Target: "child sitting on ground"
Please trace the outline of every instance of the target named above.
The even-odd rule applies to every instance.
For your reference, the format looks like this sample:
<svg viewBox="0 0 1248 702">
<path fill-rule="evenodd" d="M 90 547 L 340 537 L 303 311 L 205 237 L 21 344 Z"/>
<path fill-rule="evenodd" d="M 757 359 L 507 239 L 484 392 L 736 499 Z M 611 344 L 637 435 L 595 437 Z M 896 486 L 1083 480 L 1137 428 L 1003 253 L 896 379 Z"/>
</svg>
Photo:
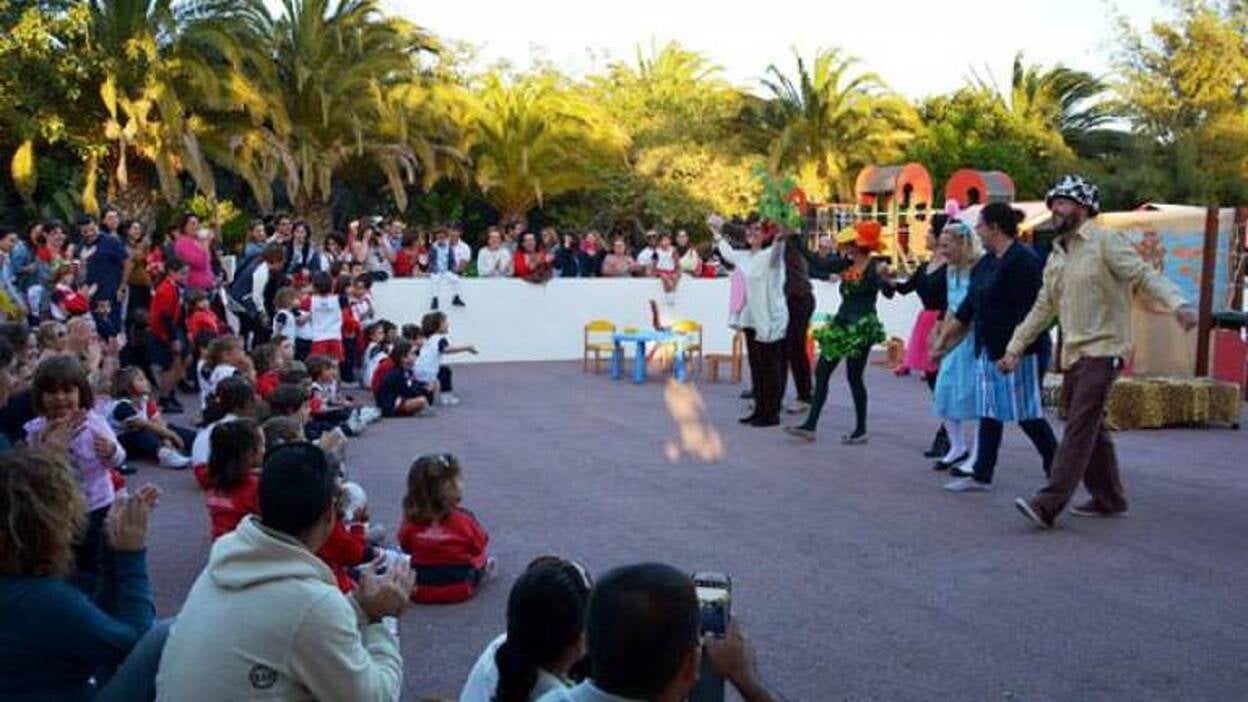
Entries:
<svg viewBox="0 0 1248 702">
<path fill-rule="evenodd" d="M 283 364 L 279 346 L 271 342 L 256 346 L 251 353 L 252 362 L 256 375 L 256 390 L 261 399 L 266 400 L 280 383 L 280 374 Z"/>
<path fill-rule="evenodd" d="M 475 355 L 479 352 L 473 345 L 455 346 L 451 345 L 448 335 L 449 323 L 447 315 L 442 312 L 429 312 L 422 318 L 421 332 L 425 339 L 413 368 L 415 380 L 423 384 L 436 387 L 435 394 L 440 393 L 440 405 L 459 405 L 459 400 L 453 393 L 451 368 L 442 365 L 442 356 L 466 352 Z"/>
<path fill-rule="evenodd" d="M 245 378 L 236 376 L 222 380 L 211 397 L 204 413 L 204 426 L 197 434 L 192 445 L 191 456 L 191 463 L 198 485 L 207 488 L 207 467 L 211 452 L 211 431 L 217 424 L 255 415 L 256 396 L 252 384 Z"/>
<path fill-rule="evenodd" d="M 161 467 L 180 469 L 190 466 L 189 449 L 195 438 L 195 431 L 167 423 L 152 396 L 148 379 L 137 367 L 123 367 L 114 374 L 112 389 L 113 400 L 108 408 L 108 421 L 118 436 L 118 440 L 131 458 L 157 461 Z"/>
<path fill-rule="evenodd" d="M 250 360 L 246 354 L 243 340 L 236 336 L 221 336 L 211 340 L 204 351 L 197 370 L 200 390 L 201 408 L 207 408 L 208 400 L 222 380 L 238 375 L 249 376 L 254 372 Z"/>
<path fill-rule="evenodd" d="M 94 395 L 86 372 L 77 359 L 71 356 L 56 356 L 43 361 L 35 371 L 31 393 L 33 408 L 38 415 L 23 426 L 29 446 L 68 455 L 82 487 L 88 512 L 74 546 L 74 582 L 85 592 L 92 596 L 101 568 L 105 545 L 105 519 L 116 493 L 111 471 L 124 465 L 126 454 L 105 418 L 94 410 Z"/>
<path fill-rule="evenodd" d="M 495 563 L 487 554 L 488 534 L 472 513 L 460 507 L 462 496 L 462 482 L 459 461 L 449 454 L 419 456 L 409 470 L 407 492 L 403 502 L 404 521 L 398 533 L 399 547 L 411 557 L 411 563 L 417 574 L 417 585 L 412 600 L 423 603 L 454 603 L 470 599 L 494 569 Z"/>
<path fill-rule="evenodd" d="M 431 404 L 436 392 L 436 388 L 423 385 L 412 378 L 410 372 L 416 361 L 416 355 L 410 343 L 406 341 L 397 341 L 393 346 L 389 355 L 390 365 L 387 370 L 379 366 L 377 371 L 379 375 L 384 372 L 376 386 L 375 395 L 376 404 L 383 416 L 393 417 L 411 416 L 420 413 L 431 414 Z"/>
<path fill-rule="evenodd" d="M 369 390 L 373 389 L 374 376 L 380 362 L 387 354 L 385 321 L 371 324 L 366 330 L 367 345 L 364 351 L 362 359 L 362 370 L 360 380 L 361 387 Z"/>
<path fill-rule="evenodd" d="M 206 292 L 198 289 L 187 292 L 187 307 L 189 314 L 187 321 L 187 329 L 190 339 L 200 339 L 202 335 L 206 335 L 210 339 L 220 336 L 228 332 L 228 328 L 217 316 L 211 308 L 211 300 Z"/>
<path fill-rule="evenodd" d="M 211 429 L 211 451 L 207 469 L 207 483 L 205 503 L 211 521 L 211 534 L 214 541 L 221 536 L 234 530 L 244 516 L 259 513 L 258 493 L 260 472 L 265 451 L 265 441 L 254 420 L 244 418 L 224 422 Z"/>
<path fill-rule="evenodd" d="M 337 425 L 345 422 L 354 434 L 362 433 L 366 425 L 380 419 L 381 413 L 374 407 L 364 407 L 352 399 L 342 397 L 339 392 L 338 365 L 333 359 L 327 356 L 310 356 L 307 363 L 308 373 L 311 379 L 312 415 L 316 420 Z"/>
</svg>

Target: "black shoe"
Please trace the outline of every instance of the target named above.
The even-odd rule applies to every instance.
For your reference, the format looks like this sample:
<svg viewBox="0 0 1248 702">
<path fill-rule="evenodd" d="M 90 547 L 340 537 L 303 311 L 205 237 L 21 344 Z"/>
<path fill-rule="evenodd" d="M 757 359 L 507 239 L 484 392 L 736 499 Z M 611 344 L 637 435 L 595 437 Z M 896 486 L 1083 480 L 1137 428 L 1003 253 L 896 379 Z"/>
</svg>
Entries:
<svg viewBox="0 0 1248 702">
<path fill-rule="evenodd" d="M 759 416 L 755 413 L 751 413 L 751 414 L 738 418 L 738 422 L 742 424 L 752 424 Z"/>
<path fill-rule="evenodd" d="M 943 424 L 938 430 L 934 438 L 931 446 L 923 455 L 928 458 L 936 458 L 941 457 L 947 454 L 950 447 L 947 432 Z"/>
<path fill-rule="evenodd" d="M 181 414 L 185 412 L 184 408 L 176 398 L 172 397 L 168 397 L 160 400 L 158 404 L 162 412 L 168 414 Z"/>
<path fill-rule="evenodd" d="M 197 394 L 199 391 L 197 384 L 186 380 L 181 380 L 177 386 L 177 390 L 185 394 Z"/>
<path fill-rule="evenodd" d="M 762 416 L 754 418 L 748 425 L 755 427 L 770 427 L 779 425 L 780 421 L 778 416 L 766 417 L 760 417 Z"/>
<path fill-rule="evenodd" d="M 439 302 L 437 297 L 433 297 L 432 300 L 430 309 L 435 311 L 439 309 Z"/>
<path fill-rule="evenodd" d="M 942 460 L 935 463 L 932 467 L 933 470 L 938 471 L 943 471 L 948 470 L 952 467 L 966 460 L 969 456 L 969 451 L 965 451 L 959 456 L 952 460 L 947 462 Z"/>
<path fill-rule="evenodd" d="M 753 389 L 747 389 L 741 393 L 739 397 L 742 399 L 753 399 L 754 395 Z"/>
<path fill-rule="evenodd" d="M 138 472 L 138 468 L 130 463 L 125 463 L 117 468 L 118 473 L 124 476 L 132 475 Z"/>
<path fill-rule="evenodd" d="M 453 297 L 452 302 L 453 306 L 466 307 L 466 305 L 458 295 Z"/>
<path fill-rule="evenodd" d="M 962 478 L 974 477 L 975 473 L 973 469 L 968 470 L 959 466 L 951 466 L 950 471 L 950 476 Z"/>
</svg>

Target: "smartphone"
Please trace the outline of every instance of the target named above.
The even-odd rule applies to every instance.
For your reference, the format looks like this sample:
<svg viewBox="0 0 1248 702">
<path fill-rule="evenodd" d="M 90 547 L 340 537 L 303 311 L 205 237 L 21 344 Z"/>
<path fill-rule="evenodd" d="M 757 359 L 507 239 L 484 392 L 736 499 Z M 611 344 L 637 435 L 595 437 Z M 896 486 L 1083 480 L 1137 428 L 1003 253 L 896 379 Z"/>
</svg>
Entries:
<svg viewBox="0 0 1248 702">
<path fill-rule="evenodd" d="M 693 578 L 701 614 L 701 634 L 722 637 L 726 635 L 731 613 L 731 578 L 725 574 L 708 572 L 694 573 Z"/>
<path fill-rule="evenodd" d="M 725 636 L 730 622 L 731 612 L 731 578 L 725 574 L 712 572 L 699 572 L 692 575 L 700 611 L 700 624 L 701 634 L 719 637 Z M 698 680 L 688 699 L 691 702 L 723 702 L 725 691 L 724 680 L 712 668 L 707 657 L 703 654 Z"/>
</svg>

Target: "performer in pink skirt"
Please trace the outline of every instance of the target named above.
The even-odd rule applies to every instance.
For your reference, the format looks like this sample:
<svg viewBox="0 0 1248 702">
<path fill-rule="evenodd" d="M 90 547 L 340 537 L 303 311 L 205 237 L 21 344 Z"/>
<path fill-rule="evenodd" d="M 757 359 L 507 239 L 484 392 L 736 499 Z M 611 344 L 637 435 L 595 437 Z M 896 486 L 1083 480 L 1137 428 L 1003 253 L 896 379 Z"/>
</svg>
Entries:
<svg viewBox="0 0 1248 702">
<path fill-rule="evenodd" d="M 928 346 L 929 336 L 943 317 L 946 304 L 946 287 L 945 262 L 938 252 L 936 242 L 945 224 L 950 218 L 950 214 L 938 213 L 933 216 L 928 236 L 928 250 L 934 252 L 931 259 L 922 263 L 907 280 L 895 286 L 895 291 L 902 294 L 917 293 L 924 309 L 919 313 L 907 344 L 904 360 L 897 372 L 902 373 L 911 370 L 920 372 L 929 388 L 934 390 L 939 366 L 929 357 Z M 943 457 L 949 448 L 948 436 L 942 423 L 931 445 L 924 455 L 928 457 Z"/>
</svg>

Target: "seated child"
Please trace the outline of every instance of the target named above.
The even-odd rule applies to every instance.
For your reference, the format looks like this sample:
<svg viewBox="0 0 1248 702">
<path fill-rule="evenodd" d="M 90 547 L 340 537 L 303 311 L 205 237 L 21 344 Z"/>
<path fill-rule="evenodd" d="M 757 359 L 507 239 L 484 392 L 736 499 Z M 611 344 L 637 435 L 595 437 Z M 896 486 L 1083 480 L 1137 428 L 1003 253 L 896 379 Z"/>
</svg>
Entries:
<svg viewBox="0 0 1248 702">
<path fill-rule="evenodd" d="M 360 387 L 369 390 L 373 390 L 374 377 L 379 364 L 387 355 L 388 346 L 385 341 L 386 332 L 385 327 L 386 322 L 377 322 L 368 326 L 365 333 L 367 344 L 362 356 L 362 368 L 360 380 Z"/>
<path fill-rule="evenodd" d="M 403 501 L 404 521 L 397 535 L 400 548 L 411 557 L 411 564 L 417 575 L 417 584 L 412 600 L 423 603 L 446 603 L 461 602 L 471 598 L 485 579 L 494 571 L 494 561 L 487 556 L 488 535 L 472 513 L 460 507 L 462 496 L 462 483 L 459 462 L 449 454 L 423 455 L 415 461 L 409 470 L 407 493 Z"/>
<path fill-rule="evenodd" d="M 244 516 L 259 513 L 258 493 L 260 472 L 265 451 L 265 441 L 253 419 L 237 419 L 217 424 L 211 431 L 211 451 L 207 469 L 207 483 L 205 503 L 210 518 L 212 540 L 233 531 Z"/>
<path fill-rule="evenodd" d="M 184 427 L 168 424 L 152 396 L 148 378 L 137 367 L 123 367 L 114 374 L 112 392 L 113 400 L 108 407 L 108 421 L 118 436 L 119 441 L 130 457 L 156 461 L 161 467 L 180 469 L 190 466 L 189 451 L 195 437 L 195 432 Z"/>
<path fill-rule="evenodd" d="M 452 392 L 452 374 L 450 368 L 442 365 L 442 356 L 460 353 L 478 354 L 477 349 L 473 345 L 452 346 L 448 337 L 449 323 L 447 315 L 442 312 L 430 312 L 422 318 L 421 333 L 425 340 L 420 348 L 418 357 L 413 368 L 415 380 L 423 384 L 436 387 L 435 395 L 440 395 L 440 405 L 459 405 L 459 400 Z"/>
<path fill-rule="evenodd" d="M 219 383 L 224 379 L 238 375 L 248 376 L 253 372 L 251 362 L 245 351 L 243 339 L 233 335 L 214 338 L 209 342 L 197 369 L 201 403 L 201 408 L 206 408 L 210 397 Z"/>
<path fill-rule="evenodd" d="M 197 289 L 190 291 L 187 295 L 187 307 L 189 314 L 187 321 L 187 328 L 189 339 L 200 339 L 201 335 L 205 335 L 210 339 L 220 336 L 229 332 L 229 328 L 220 320 L 211 308 L 211 300 L 206 292 Z"/>
<path fill-rule="evenodd" d="M 385 417 L 410 416 L 423 412 L 428 413 L 434 394 L 434 390 L 417 382 L 411 377 L 410 372 L 416 361 L 416 355 L 410 343 L 406 341 L 398 341 L 393 346 L 389 356 L 390 366 L 377 384 L 375 391 L 376 405 Z M 383 373 L 383 367 L 379 366 L 377 373 Z"/>
<path fill-rule="evenodd" d="M 338 372 L 338 364 L 332 357 L 315 355 L 308 358 L 307 364 L 311 385 L 313 419 L 334 424 L 345 423 L 354 434 L 362 433 L 366 425 L 380 418 L 380 413 L 375 407 L 364 407 L 354 400 L 342 397 L 339 391 Z"/>
<path fill-rule="evenodd" d="M 256 390 L 261 399 L 266 400 L 280 383 L 280 372 L 284 365 L 282 359 L 279 345 L 271 342 L 255 346 L 251 354 L 252 363 L 256 374 Z"/>
<path fill-rule="evenodd" d="M 191 464 L 198 484 L 202 487 L 207 488 L 207 467 L 211 452 L 211 431 L 217 424 L 245 417 L 252 417 L 255 413 L 256 396 L 252 384 L 245 378 L 236 376 L 222 380 L 211 397 L 203 418 L 203 426 L 197 434 L 192 445 L 191 456 Z"/>
</svg>

